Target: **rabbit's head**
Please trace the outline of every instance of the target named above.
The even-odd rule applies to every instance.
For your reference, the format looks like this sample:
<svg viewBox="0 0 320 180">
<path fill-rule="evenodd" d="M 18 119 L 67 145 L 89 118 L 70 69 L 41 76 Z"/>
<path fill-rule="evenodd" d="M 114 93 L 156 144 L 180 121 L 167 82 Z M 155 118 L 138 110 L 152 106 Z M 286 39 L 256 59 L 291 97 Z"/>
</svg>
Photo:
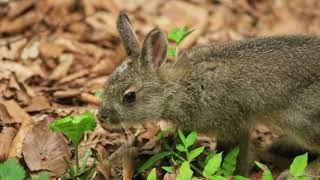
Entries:
<svg viewBox="0 0 320 180">
<path fill-rule="evenodd" d="M 135 34 L 131 26 L 130 20 L 126 14 L 120 13 L 117 20 L 117 27 L 125 50 L 127 54 L 127 58 L 117 67 L 107 81 L 99 112 L 99 120 L 108 121 L 115 124 L 120 123 L 136 123 L 146 120 L 160 117 L 164 108 L 163 106 L 167 98 L 163 85 L 165 83 L 162 79 L 159 74 L 160 65 L 166 60 L 167 48 L 167 40 L 165 34 L 160 29 L 156 28 L 149 32 L 144 41 L 141 50 Z"/>
</svg>

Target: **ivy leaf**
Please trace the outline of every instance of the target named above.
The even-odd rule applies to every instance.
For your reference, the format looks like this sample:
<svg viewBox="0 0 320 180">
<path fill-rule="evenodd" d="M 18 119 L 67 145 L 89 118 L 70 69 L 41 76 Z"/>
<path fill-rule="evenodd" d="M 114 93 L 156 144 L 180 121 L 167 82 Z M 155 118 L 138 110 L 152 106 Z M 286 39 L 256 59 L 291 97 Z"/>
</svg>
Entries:
<svg viewBox="0 0 320 180">
<path fill-rule="evenodd" d="M 236 164 L 238 153 L 239 155 L 239 151 L 240 149 L 238 145 L 237 147 L 236 147 L 229 152 L 225 157 L 222 164 L 222 169 L 225 176 L 231 176 L 234 172 L 236 168 Z"/>
<path fill-rule="evenodd" d="M 189 162 L 185 161 L 185 163 L 184 161 L 179 169 L 179 172 L 176 178 L 176 180 L 190 180 L 192 178 L 193 172 L 190 168 L 190 166 Z"/>
<path fill-rule="evenodd" d="M 174 168 L 171 166 L 162 166 L 162 170 L 163 168 L 166 172 L 170 173 L 173 173 L 174 172 Z"/>
<path fill-rule="evenodd" d="M 0 179 L 7 180 L 24 180 L 25 178 L 25 171 L 24 169 L 15 158 L 14 158 L 6 160 L 3 164 L 2 162 L 0 165 Z"/>
<path fill-rule="evenodd" d="M 147 180 L 157 180 L 157 177 L 156 170 L 154 167 L 149 174 L 147 178 Z"/>
<path fill-rule="evenodd" d="M 176 48 L 174 46 L 170 46 L 169 44 L 167 51 L 167 56 L 171 58 L 175 58 L 176 56 Z"/>
<path fill-rule="evenodd" d="M 208 178 L 219 170 L 221 165 L 222 159 L 222 152 L 221 152 L 217 154 L 215 154 L 210 160 L 209 158 L 208 162 L 204 168 L 203 173 L 204 177 L 207 177 Z"/>
<path fill-rule="evenodd" d="M 73 143 L 75 145 L 79 144 L 86 131 L 91 131 L 95 129 L 96 125 L 95 117 L 94 117 L 93 113 L 89 112 L 82 113 L 84 114 L 73 116 L 68 116 L 57 120 L 49 124 L 49 128 L 56 132 L 61 132 L 67 136 Z"/>
<path fill-rule="evenodd" d="M 263 164 L 259 162 L 255 161 L 255 163 L 263 172 L 262 176 L 262 180 L 273 180 L 273 177 L 271 172 L 266 165 Z"/>
<path fill-rule="evenodd" d="M 290 164 L 290 168 L 289 170 L 292 176 L 293 175 L 295 177 L 303 176 L 304 175 L 304 171 L 307 165 L 308 159 L 308 153 L 305 153 L 305 154 L 295 157 L 291 165 Z"/>
<path fill-rule="evenodd" d="M 187 27 L 184 27 L 180 28 L 174 28 L 169 31 L 168 35 L 168 39 L 174 41 L 178 46 L 182 41 L 182 40 L 194 31 L 195 30 L 188 30 L 188 28 Z"/>
<path fill-rule="evenodd" d="M 196 140 L 197 136 L 196 131 L 195 133 L 194 131 L 190 133 L 186 138 L 185 144 L 186 148 L 191 147 L 189 146 L 193 145 Z"/>
<path fill-rule="evenodd" d="M 168 156 L 172 155 L 172 152 L 168 151 L 164 151 L 162 152 L 161 152 L 157 154 L 155 154 L 146 161 L 143 165 L 138 168 L 138 172 L 141 173 L 148 169 L 156 162 Z"/>
<path fill-rule="evenodd" d="M 198 156 L 203 152 L 205 147 L 199 147 L 189 152 L 188 157 L 188 161 L 190 162 Z"/>
</svg>

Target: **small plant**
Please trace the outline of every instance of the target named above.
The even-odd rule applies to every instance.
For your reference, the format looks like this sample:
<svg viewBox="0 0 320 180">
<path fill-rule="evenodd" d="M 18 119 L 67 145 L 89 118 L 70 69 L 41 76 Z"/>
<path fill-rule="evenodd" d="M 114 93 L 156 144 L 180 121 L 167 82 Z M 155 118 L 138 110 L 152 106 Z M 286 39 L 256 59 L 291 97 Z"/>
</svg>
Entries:
<svg viewBox="0 0 320 180">
<path fill-rule="evenodd" d="M 259 162 L 255 161 L 256 166 L 258 166 L 263 172 L 262 176 L 262 180 L 273 180 L 273 177 L 271 172 L 266 165 L 263 164 Z"/>
<path fill-rule="evenodd" d="M 179 180 L 195 180 L 198 178 L 202 179 L 221 180 L 229 180 L 232 176 L 232 180 L 249 180 L 249 178 L 241 176 L 233 175 L 236 168 L 236 160 L 240 150 L 238 146 L 231 150 L 228 154 L 223 157 L 223 152 L 215 153 L 217 152 L 207 152 L 208 154 L 204 161 L 203 160 L 202 165 L 196 164 L 195 161 L 199 155 L 203 154 L 207 150 L 203 147 L 192 148 L 197 138 L 197 133 L 193 132 L 185 136 L 182 131 L 178 130 L 178 135 L 180 142 L 176 146 L 174 151 L 165 140 L 163 136 L 159 137 L 164 140 L 165 150 L 159 153 L 154 155 L 139 168 L 137 172 L 141 173 L 149 169 L 157 162 L 166 158 L 172 160 L 171 165 L 169 166 L 162 166 L 161 169 L 168 173 L 175 173 L 177 168 L 178 172 L 176 179 Z M 311 176 L 305 176 L 304 171 L 307 165 L 308 159 L 308 154 L 306 153 L 295 158 L 290 166 L 289 172 L 293 176 L 293 180 L 304 180 Z M 256 161 L 255 164 L 263 171 L 262 176 L 262 180 L 274 180 L 271 172 L 266 165 Z M 156 170 L 154 167 L 148 176 L 148 180 L 156 180 Z"/>
<path fill-rule="evenodd" d="M 198 178 L 195 175 L 209 179 L 227 179 L 228 176 L 232 176 L 236 166 L 236 159 L 239 152 L 239 147 L 235 148 L 225 156 L 225 158 L 222 157 L 223 152 L 217 153 L 213 152 L 209 152 L 209 154 L 202 164 L 202 168 L 203 170 L 195 165 L 195 161 L 201 154 L 205 152 L 205 147 L 201 146 L 201 147 L 192 148 L 197 138 L 197 134 L 194 132 L 192 132 L 186 136 L 179 129 L 178 135 L 180 142 L 175 146 L 175 150 L 171 148 L 169 144 L 164 139 L 165 143 L 165 150 L 159 153 L 154 155 L 139 168 L 137 172 L 141 173 L 152 167 L 156 162 L 161 160 L 165 158 L 169 158 L 173 161 L 171 166 L 162 166 L 163 170 L 169 173 L 175 173 L 175 168 L 173 167 L 179 166 L 178 171 L 179 172 L 176 179 L 186 180 L 190 179 L 194 180 Z"/>
<path fill-rule="evenodd" d="M 304 172 L 308 162 L 308 153 L 305 153 L 305 154 L 295 157 L 295 158 L 290 166 L 289 170 L 290 174 L 294 177 L 294 180 L 304 180 L 308 179 Z"/>
<path fill-rule="evenodd" d="M 76 165 L 71 167 L 70 162 L 69 162 L 65 159 L 66 163 L 68 164 L 69 170 L 69 174 L 71 178 L 75 179 L 81 175 L 81 179 L 90 179 L 94 171 L 95 165 L 95 160 L 91 167 L 87 167 L 86 163 L 91 153 L 90 149 L 86 151 L 83 162 L 82 162 L 80 167 L 80 165 L 78 151 L 80 142 L 84 135 L 86 131 L 92 131 L 96 128 L 96 123 L 94 115 L 90 112 L 86 112 L 86 113 L 80 115 L 72 116 L 68 116 L 57 120 L 49 124 L 49 128 L 56 132 L 61 132 L 71 141 L 72 145 L 74 148 L 74 152 L 76 161 Z"/>
<path fill-rule="evenodd" d="M 186 27 L 181 27 L 183 28 L 175 28 L 171 29 L 168 33 L 168 39 L 174 42 L 174 45 L 169 45 L 168 48 L 167 52 L 167 56 L 174 59 L 175 61 L 176 62 L 179 51 L 178 47 L 184 39 L 194 31 L 195 30 L 190 30 Z"/>
<path fill-rule="evenodd" d="M 26 179 L 26 172 L 25 170 L 19 163 L 16 158 L 11 158 L 0 164 L 0 179 L 3 180 L 22 180 Z M 44 173 L 31 180 L 49 180 L 49 176 L 45 173 Z"/>
</svg>

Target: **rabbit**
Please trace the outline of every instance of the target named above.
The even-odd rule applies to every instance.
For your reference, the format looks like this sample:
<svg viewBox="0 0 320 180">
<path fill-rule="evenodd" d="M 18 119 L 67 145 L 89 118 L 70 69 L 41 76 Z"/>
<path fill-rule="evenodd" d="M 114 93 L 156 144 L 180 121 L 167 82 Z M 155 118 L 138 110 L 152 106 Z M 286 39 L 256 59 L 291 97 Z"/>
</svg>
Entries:
<svg viewBox="0 0 320 180">
<path fill-rule="evenodd" d="M 220 145 L 229 149 L 239 145 L 240 149 L 236 171 L 237 174 L 247 176 L 253 163 L 250 157 L 252 146 L 249 140 L 249 132 L 260 119 L 264 119 L 270 123 L 284 130 L 287 135 L 294 138 L 300 145 L 311 151 L 320 153 L 320 38 L 306 35 L 293 35 L 255 38 L 225 43 L 217 43 L 197 46 L 183 51 L 179 54 L 175 63 L 166 62 L 168 42 L 165 33 L 158 28 L 151 30 L 145 38 L 141 48 L 128 17 L 124 12 L 120 12 L 117 21 L 117 26 L 127 57 L 113 72 L 107 81 L 98 114 L 99 119 L 114 124 L 124 123 L 129 124 L 141 123 L 150 120 L 160 118 L 169 120 L 176 124 L 180 129 L 202 133 L 216 136 Z"/>
</svg>

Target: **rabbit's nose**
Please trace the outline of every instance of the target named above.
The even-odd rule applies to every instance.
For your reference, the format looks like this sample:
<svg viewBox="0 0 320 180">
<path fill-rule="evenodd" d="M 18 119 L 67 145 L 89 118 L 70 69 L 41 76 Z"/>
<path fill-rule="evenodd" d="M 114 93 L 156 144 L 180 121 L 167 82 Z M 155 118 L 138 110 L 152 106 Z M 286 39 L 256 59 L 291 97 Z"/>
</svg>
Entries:
<svg viewBox="0 0 320 180">
<path fill-rule="evenodd" d="M 115 123 L 115 124 L 119 122 L 117 119 L 116 121 L 117 117 L 117 112 L 113 110 L 109 110 L 103 109 L 105 110 L 100 110 L 98 114 L 98 120 L 101 121 L 106 121 L 111 123 Z"/>
</svg>

